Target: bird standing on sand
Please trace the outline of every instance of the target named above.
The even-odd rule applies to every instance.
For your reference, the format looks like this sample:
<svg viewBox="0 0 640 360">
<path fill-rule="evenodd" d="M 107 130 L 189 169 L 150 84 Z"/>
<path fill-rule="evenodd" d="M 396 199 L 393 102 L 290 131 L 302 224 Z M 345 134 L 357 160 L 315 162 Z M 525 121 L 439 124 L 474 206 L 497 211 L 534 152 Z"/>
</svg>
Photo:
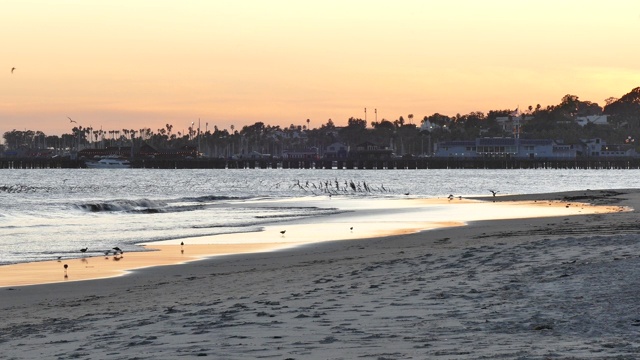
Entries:
<svg viewBox="0 0 640 360">
<path fill-rule="evenodd" d="M 282 234 L 283 237 L 286 232 L 286 230 L 283 230 L 279 232 Z"/>
<path fill-rule="evenodd" d="M 121 254 L 123 254 L 123 252 L 120 248 L 116 246 L 116 247 L 111 248 L 114 250 L 114 255 L 117 255 L 118 251 Z"/>
<path fill-rule="evenodd" d="M 87 253 L 86 252 L 88 249 L 88 247 L 86 247 L 79 250 L 83 253 Z"/>
<path fill-rule="evenodd" d="M 13 67 L 12 66 L 11 73 L 13 74 L 15 69 L 17 68 Z"/>
<path fill-rule="evenodd" d="M 68 265 L 66 264 L 63 265 L 64 269 L 64 277 L 66 278 L 68 277 L 67 273 Z"/>
</svg>

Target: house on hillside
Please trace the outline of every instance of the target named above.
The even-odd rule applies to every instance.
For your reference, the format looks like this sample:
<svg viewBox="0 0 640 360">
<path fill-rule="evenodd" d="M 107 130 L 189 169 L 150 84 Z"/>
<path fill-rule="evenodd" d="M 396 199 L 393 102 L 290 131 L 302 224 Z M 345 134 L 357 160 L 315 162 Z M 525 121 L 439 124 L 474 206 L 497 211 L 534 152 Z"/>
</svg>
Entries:
<svg viewBox="0 0 640 360">
<path fill-rule="evenodd" d="M 522 125 L 535 118 L 534 116 L 521 114 L 516 116 L 512 116 L 496 117 L 496 121 L 504 132 L 512 133 L 515 137 L 519 137 L 521 130 Z"/>
<path fill-rule="evenodd" d="M 588 116 L 582 116 L 576 117 L 576 120 L 575 120 L 577 124 L 584 127 L 586 125 L 590 123 L 592 124 L 599 125 L 609 125 L 608 120 L 608 115 L 592 115 Z"/>
</svg>

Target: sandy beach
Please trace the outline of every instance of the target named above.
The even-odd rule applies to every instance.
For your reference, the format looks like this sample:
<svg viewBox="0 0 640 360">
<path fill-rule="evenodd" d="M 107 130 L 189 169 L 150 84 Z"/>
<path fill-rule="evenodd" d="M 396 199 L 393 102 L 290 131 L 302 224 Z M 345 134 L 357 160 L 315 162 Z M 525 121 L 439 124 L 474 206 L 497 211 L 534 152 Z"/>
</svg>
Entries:
<svg viewBox="0 0 640 360">
<path fill-rule="evenodd" d="M 568 216 L 476 221 L 460 226 L 359 240 L 353 239 L 311 244 L 273 251 L 224 256 L 183 263 L 180 245 L 171 245 L 166 249 L 182 265 L 146 267 L 120 276 L 88 281 L 72 281 L 30 286 L 7 286 L 0 288 L 0 305 L 4 319 L 0 324 L 0 359 L 169 359 L 199 356 L 217 359 L 427 359 L 635 359 L 640 357 L 638 298 L 640 240 L 637 210 L 640 206 L 640 190 L 631 189 L 480 198 L 486 202 L 551 201 L 570 207 L 585 203 L 610 207 L 610 212 L 592 212 Z M 185 250 L 190 256 L 209 251 L 190 244 Z M 5 271 L 1 278 L 13 276 Z"/>
</svg>

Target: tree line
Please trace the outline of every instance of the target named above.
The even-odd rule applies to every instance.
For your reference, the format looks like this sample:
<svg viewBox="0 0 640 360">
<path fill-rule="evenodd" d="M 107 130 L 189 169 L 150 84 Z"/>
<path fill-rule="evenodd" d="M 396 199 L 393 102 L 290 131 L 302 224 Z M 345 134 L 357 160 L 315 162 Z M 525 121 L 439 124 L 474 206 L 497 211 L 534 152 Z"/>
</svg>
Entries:
<svg viewBox="0 0 640 360">
<path fill-rule="evenodd" d="M 512 129 L 504 129 L 497 120 L 502 117 L 514 116 L 512 109 L 504 109 L 450 116 L 437 113 L 422 118 L 418 124 L 413 122 L 414 115 L 400 116 L 394 120 L 383 119 L 369 123 L 365 119 L 353 117 L 349 118 L 346 126 L 336 127 L 331 118 L 319 127 L 311 128 L 309 118 L 301 124 L 284 127 L 257 122 L 237 129 L 232 124 L 229 130 L 206 124 L 204 131 L 193 124 L 185 132 L 174 131 L 174 126 L 169 124 L 154 130 L 150 128 L 105 130 L 79 126 L 74 126 L 69 133 L 59 136 L 31 130 L 20 131 L 15 129 L 4 133 L 4 150 L 31 151 L 50 149 L 57 153 L 69 152 L 85 148 L 103 148 L 117 146 L 138 146 L 145 143 L 157 148 L 177 149 L 186 146 L 197 147 L 205 156 L 224 157 L 255 152 L 277 156 L 288 151 L 303 151 L 315 148 L 321 153 L 328 146 L 334 143 L 342 143 L 352 148 L 361 143 L 370 142 L 383 147 L 390 147 L 397 155 L 410 155 L 431 154 L 436 142 L 456 140 L 473 140 L 479 137 L 513 137 Z M 600 138 L 611 144 L 633 143 L 635 139 L 640 139 L 640 86 L 621 97 L 606 99 L 604 107 L 589 101 L 581 101 L 576 95 L 565 95 L 558 104 L 545 107 L 538 105 L 521 110 L 522 124 L 519 136 L 523 138 L 560 140 L 567 144 L 579 143 L 580 139 Z M 581 126 L 575 121 L 578 116 L 608 115 L 609 125 L 600 125 L 592 123 Z M 433 125 L 425 128 L 424 123 Z"/>
</svg>

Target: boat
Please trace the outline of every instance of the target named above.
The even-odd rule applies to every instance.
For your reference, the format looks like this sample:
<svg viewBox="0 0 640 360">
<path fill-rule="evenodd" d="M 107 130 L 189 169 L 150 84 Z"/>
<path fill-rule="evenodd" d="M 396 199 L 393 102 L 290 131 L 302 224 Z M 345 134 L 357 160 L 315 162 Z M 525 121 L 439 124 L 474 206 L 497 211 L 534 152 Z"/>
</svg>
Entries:
<svg viewBox="0 0 640 360">
<path fill-rule="evenodd" d="M 115 169 L 131 168 L 131 163 L 127 159 L 119 158 L 104 158 L 97 161 L 93 160 L 84 161 L 87 168 Z"/>
</svg>

